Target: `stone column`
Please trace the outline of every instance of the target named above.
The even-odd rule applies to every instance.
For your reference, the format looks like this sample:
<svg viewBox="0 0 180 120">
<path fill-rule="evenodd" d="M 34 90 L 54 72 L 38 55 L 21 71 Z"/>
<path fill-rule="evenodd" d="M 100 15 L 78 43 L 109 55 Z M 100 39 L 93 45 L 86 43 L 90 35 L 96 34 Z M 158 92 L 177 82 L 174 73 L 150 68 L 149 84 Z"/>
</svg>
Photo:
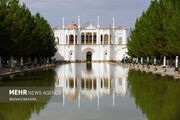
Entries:
<svg viewBox="0 0 180 120">
<path fill-rule="evenodd" d="M 141 65 L 143 65 L 143 57 L 141 57 Z"/>
<path fill-rule="evenodd" d="M 136 58 L 136 62 L 138 65 L 139 60 L 138 62 L 138 58 Z"/>
<path fill-rule="evenodd" d="M 178 66 L 178 56 L 176 56 L 176 60 L 175 67 L 174 74 L 180 74 L 180 72 Z"/>
<path fill-rule="evenodd" d="M 79 32 L 77 35 L 77 43 L 75 44 L 79 44 Z M 76 38 L 76 37 L 75 36 L 75 38 Z"/>
<path fill-rule="evenodd" d="M 147 65 L 149 65 L 149 57 L 147 57 Z"/>
<path fill-rule="evenodd" d="M 11 68 L 15 67 L 14 66 L 14 59 L 15 58 L 11 57 Z"/>
<path fill-rule="evenodd" d="M 86 44 L 86 32 L 84 32 L 84 44 Z"/>
<path fill-rule="evenodd" d="M 68 43 L 67 44 L 69 45 L 69 35 L 67 33 L 67 41 Z"/>
<path fill-rule="evenodd" d="M 21 57 L 21 66 L 25 65 L 23 63 L 23 57 Z"/>
<path fill-rule="evenodd" d="M 165 68 L 166 64 L 166 56 L 164 56 L 163 65 Z"/>
<path fill-rule="evenodd" d="M 75 34 L 73 35 L 74 45 L 76 44 L 76 35 Z"/>
<path fill-rule="evenodd" d="M 100 44 L 100 36 L 99 29 L 96 33 L 96 44 Z"/>
<path fill-rule="evenodd" d="M 103 35 L 102 39 L 103 37 L 103 45 L 104 43 L 104 32 Z"/>
<path fill-rule="evenodd" d="M 157 71 L 156 62 L 156 60 L 157 62 L 156 57 L 154 57 L 154 65 L 153 69 L 152 67 L 153 71 Z"/>
<path fill-rule="evenodd" d="M 111 36 L 110 38 L 111 42 L 110 44 L 114 44 L 114 35 L 115 37 L 114 32 L 110 32 Z"/>
<path fill-rule="evenodd" d="M 81 38 L 81 32 L 80 32 L 78 37 L 79 39 L 79 43 L 80 45 L 82 41 Z"/>
<path fill-rule="evenodd" d="M 49 57 L 47 57 L 47 64 L 49 64 Z"/>
<path fill-rule="evenodd" d="M 178 67 L 178 56 L 176 56 L 176 65 L 175 65 L 177 69 Z"/>
<path fill-rule="evenodd" d="M 155 56 L 154 59 L 154 65 L 156 65 L 156 61 L 157 61 Z"/>
</svg>

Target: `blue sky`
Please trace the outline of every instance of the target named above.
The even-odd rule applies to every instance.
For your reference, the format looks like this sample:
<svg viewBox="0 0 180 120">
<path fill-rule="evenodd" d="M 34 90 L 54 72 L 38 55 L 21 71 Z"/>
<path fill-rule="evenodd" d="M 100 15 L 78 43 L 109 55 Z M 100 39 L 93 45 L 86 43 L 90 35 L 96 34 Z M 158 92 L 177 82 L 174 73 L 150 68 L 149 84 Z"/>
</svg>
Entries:
<svg viewBox="0 0 180 120">
<path fill-rule="evenodd" d="M 141 16 L 143 10 L 147 10 L 151 0 L 20 0 L 21 4 L 23 1 L 26 5 L 31 11 L 34 15 L 36 12 L 40 12 L 41 15 L 46 19 L 47 19 L 51 26 L 53 27 L 57 26 L 62 27 L 62 18 L 64 15 L 65 19 L 65 24 L 66 26 L 74 21 L 76 24 L 77 22 L 77 16 L 81 16 L 81 25 L 82 25 L 88 21 L 93 23 L 95 26 L 97 23 L 97 16 L 100 16 L 100 24 L 102 28 L 109 27 L 111 23 L 112 25 L 112 18 L 114 15 L 115 19 L 115 26 L 117 27 L 122 26 L 128 29 L 133 28 L 136 20 L 136 18 Z"/>
</svg>

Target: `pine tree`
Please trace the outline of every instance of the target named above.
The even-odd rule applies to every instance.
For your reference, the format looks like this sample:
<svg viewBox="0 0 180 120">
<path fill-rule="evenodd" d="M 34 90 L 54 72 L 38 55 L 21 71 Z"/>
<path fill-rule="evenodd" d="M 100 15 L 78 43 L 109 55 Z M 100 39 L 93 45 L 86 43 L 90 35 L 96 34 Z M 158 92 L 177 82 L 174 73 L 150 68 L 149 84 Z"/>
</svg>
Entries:
<svg viewBox="0 0 180 120">
<path fill-rule="evenodd" d="M 0 56 L 6 57 L 10 57 L 13 56 L 17 58 L 24 57 L 40 57 L 38 58 L 45 57 L 53 57 L 56 51 L 55 44 L 55 40 L 53 32 L 48 22 L 38 13 L 34 16 L 25 5 L 25 4 L 20 5 L 18 0 L 3 0 L 1 1 L 0 2 L 0 31 L 1 29 L 0 36 L 0 48 L 1 48 L 0 52 Z"/>
<path fill-rule="evenodd" d="M 180 39 L 179 34 L 180 36 L 180 31 L 178 30 L 180 27 L 180 1 L 178 0 L 154 0 L 153 2 L 152 0 L 150 6 L 146 12 L 143 12 L 141 17 L 136 20 L 135 28 L 132 30 L 131 28 L 129 39 L 128 47 L 129 51 L 128 54 L 133 57 L 141 57 L 154 56 L 159 57 L 166 56 L 173 57 L 177 55 L 180 55 L 180 47 L 179 49 L 180 43 Z"/>
</svg>

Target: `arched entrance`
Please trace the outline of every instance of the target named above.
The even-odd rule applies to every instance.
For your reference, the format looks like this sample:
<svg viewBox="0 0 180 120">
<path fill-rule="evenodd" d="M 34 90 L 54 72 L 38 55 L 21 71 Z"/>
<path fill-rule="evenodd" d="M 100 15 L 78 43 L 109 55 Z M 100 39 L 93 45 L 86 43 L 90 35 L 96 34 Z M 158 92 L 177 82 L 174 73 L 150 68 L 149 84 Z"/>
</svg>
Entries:
<svg viewBox="0 0 180 120">
<path fill-rule="evenodd" d="M 90 51 L 89 50 L 86 54 L 86 61 L 92 61 L 92 52 Z"/>
<path fill-rule="evenodd" d="M 95 60 L 96 54 L 94 49 L 90 47 L 86 47 L 81 51 L 83 51 L 82 54 L 82 59 L 84 62 L 87 61 L 93 62 Z"/>
</svg>

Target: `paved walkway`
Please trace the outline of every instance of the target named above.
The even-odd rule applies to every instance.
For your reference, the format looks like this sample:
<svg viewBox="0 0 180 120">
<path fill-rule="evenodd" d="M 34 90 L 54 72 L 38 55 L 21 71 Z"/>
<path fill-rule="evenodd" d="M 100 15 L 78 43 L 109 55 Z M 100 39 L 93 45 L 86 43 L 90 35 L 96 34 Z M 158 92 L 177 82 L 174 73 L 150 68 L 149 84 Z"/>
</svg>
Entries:
<svg viewBox="0 0 180 120">
<path fill-rule="evenodd" d="M 139 70 L 148 72 L 152 72 L 156 74 L 161 74 L 162 76 L 166 75 L 170 76 L 174 76 L 174 78 L 179 79 L 180 79 L 180 74 L 175 74 L 174 70 L 176 69 L 173 67 L 168 67 L 164 68 L 161 66 L 157 66 L 149 65 L 150 69 L 149 67 L 149 70 L 145 64 L 143 69 L 142 65 L 138 64 L 132 65 L 134 64 L 124 64 L 120 63 L 110 62 L 112 64 L 117 64 L 128 67 L 131 69 Z M 24 67 L 24 68 L 22 71 L 20 68 L 16 67 L 14 72 L 10 72 L 9 69 L 11 68 L 4 68 L 2 69 L 3 73 L 0 73 L 0 76 L 11 75 L 11 74 L 15 74 L 28 71 L 32 71 L 40 69 L 49 68 L 55 66 L 53 65 L 43 65 L 41 66 L 32 68 Z M 157 71 L 154 71 L 153 68 L 156 67 L 157 69 Z"/>
<path fill-rule="evenodd" d="M 163 68 L 163 66 L 157 66 L 149 65 L 150 68 L 148 70 L 147 65 L 136 64 L 132 65 L 134 64 L 126 64 L 118 63 L 114 63 L 112 64 L 117 64 L 128 67 L 131 69 L 139 70 L 148 72 L 152 72 L 156 74 L 161 74 L 162 76 L 169 75 L 167 76 L 172 76 L 176 79 L 180 79 L 180 74 L 175 74 L 174 70 L 176 69 L 173 67 L 169 67 Z M 153 68 L 156 67 L 157 69 L 157 71 L 154 71 Z M 142 67 L 143 65 L 144 67 L 145 68 Z"/>
<path fill-rule="evenodd" d="M 53 67 L 55 65 L 53 64 L 49 65 L 45 65 L 34 67 L 30 67 L 30 68 L 26 66 L 24 66 L 24 69 L 22 69 L 19 67 L 15 67 L 15 71 L 14 72 L 10 72 L 10 68 L 4 68 L 2 69 L 2 73 L 0 73 L 0 76 L 5 76 L 13 74 L 21 73 L 31 71 L 42 69 L 47 68 Z"/>
</svg>

